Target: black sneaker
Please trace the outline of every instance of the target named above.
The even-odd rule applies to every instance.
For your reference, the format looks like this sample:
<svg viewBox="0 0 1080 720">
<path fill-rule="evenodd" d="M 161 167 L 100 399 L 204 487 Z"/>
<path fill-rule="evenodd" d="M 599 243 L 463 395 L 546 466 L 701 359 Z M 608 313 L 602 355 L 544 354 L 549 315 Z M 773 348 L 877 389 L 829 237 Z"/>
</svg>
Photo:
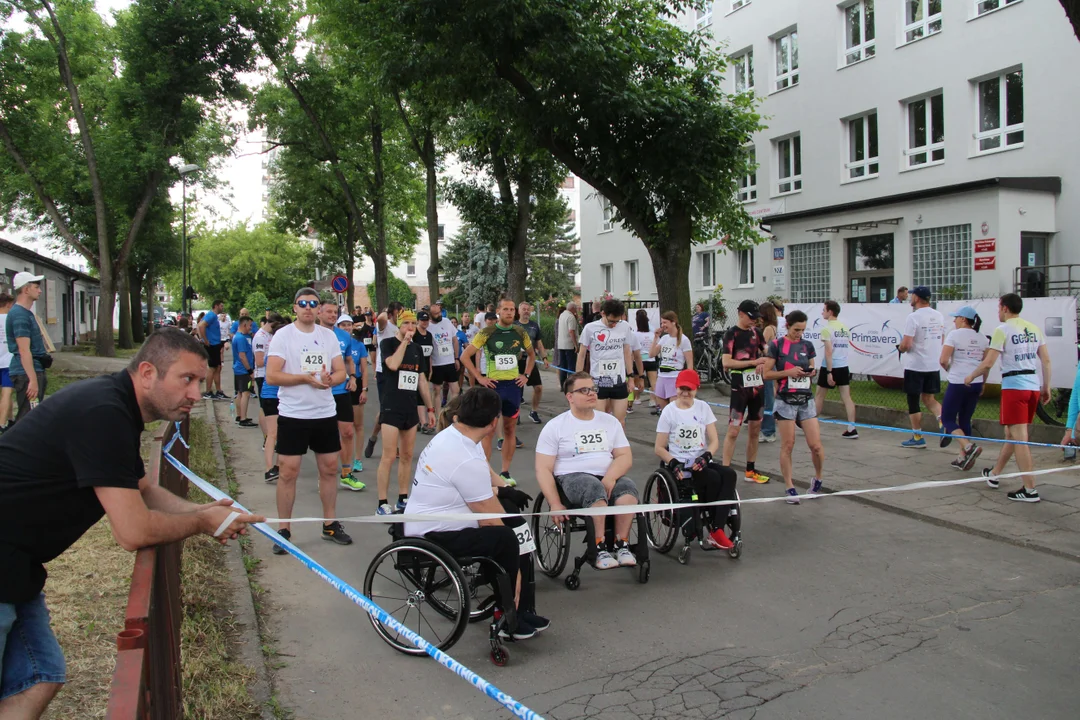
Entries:
<svg viewBox="0 0 1080 720">
<path fill-rule="evenodd" d="M 363 453 L 365 458 L 371 458 L 373 454 L 376 442 L 376 439 L 369 439 L 366 445 Z"/>
<path fill-rule="evenodd" d="M 550 622 L 549 620 L 530 611 L 523 611 L 518 613 L 519 623 L 523 621 L 534 628 L 537 632 L 541 632 L 550 626 Z"/>
<path fill-rule="evenodd" d="M 264 478 L 267 483 L 272 482 L 279 477 L 279 468 L 275 465 L 274 467 L 264 473 Z"/>
<path fill-rule="evenodd" d="M 240 427 L 249 428 L 254 428 L 259 427 L 258 423 L 248 418 L 240 421 L 239 424 Z"/>
<path fill-rule="evenodd" d="M 522 440 L 519 438 L 515 438 L 516 443 L 515 445 L 516 449 L 520 449 L 524 448 L 524 444 Z"/>
<path fill-rule="evenodd" d="M 848 430 L 842 433 L 842 438 L 853 439 L 859 439 L 859 434 L 856 428 L 851 430 Z"/>
<path fill-rule="evenodd" d="M 205 400 L 210 399 L 208 400 L 213 400 L 214 398 L 214 394 L 210 392 L 204 392 L 201 397 Z"/>
<path fill-rule="evenodd" d="M 991 475 L 991 468 L 985 468 L 982 470 L 982 474 L 985 479 L 987 484 L 990 488 L 995 489 L 999 488 L 1000 483 L 996 478 Z"/>
<path fill-rule="evenodd" d="M 1028 489 L 1022 486 L 1019 490 L 1007 494 L 1007 497 L 1011 500 L 1022 502 L 1031 503 L 1040 502 L 1041 499 L 1036 489 Z"/>
<path fill-rule="evenodd" d="M 523 640 L 535 637 L 538 631 L 519 616 L 516 628 L 512 634 L 508 632 L 504 626 L 499 632 L 500 638 L 507 639 L 513 638 L 515 640 Z"/>
<path fill-rule="evenodd" d="M 950 435 L 945 435 L 940 438 L 939 448 L 944 448 L 948 447 L 953 441 L 953 437 L 950 433 Z M 942 429 L 941 432 L 945 432 Z"/>
<path fill-rule="evenodd" d="M 537 411 L 532 411 L 528 414 L 530 418 L 534 424 L 542 424 L 542 420 L 539 415 Z M 538 630 L 541 628 L 537 628 Z"/>
<path fill-rule="evenodd" d="M 213 399 L 217 401 L 231 400 L 230 396 L 227 395 L 220 391 L 213 394 Z"/>
<path fill-rule="evenodd" d="M 278 555 L 285 555 L 289 552 L 284 547 L 278 544 L 275 544 L 272 549 L 273 554 Z M 291 532 L 287 529 L 278 530 L 278 534 L 283 538 L 287 540 L 291 540 Z"/>
<path fill-rule="evenodd" d="M 352 538 L 344 531 L 343 527 L 339 521 L 334 521 L 328 525 L 323 525 L 322 532 L 322 539 L 332 541 L 342 545 L 348 545 L 352 543 Z"/>
</svg>

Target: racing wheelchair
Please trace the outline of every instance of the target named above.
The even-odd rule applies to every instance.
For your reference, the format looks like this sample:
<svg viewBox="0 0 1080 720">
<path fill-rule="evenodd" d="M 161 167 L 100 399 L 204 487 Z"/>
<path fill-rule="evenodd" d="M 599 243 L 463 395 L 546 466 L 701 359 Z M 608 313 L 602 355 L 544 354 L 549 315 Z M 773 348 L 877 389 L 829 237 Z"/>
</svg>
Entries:
<svg viewBox="0 0 1080 720">
<path fill-rule="evenodd" d="M 510 654 L 502 644 L 500 632 L 504 630 L 511 636 L 516 623 L 516 610 L 513 603 L 515 583 L 497 562 L 488 557 L 454 556 L 437 544 L 424 538 L 404 537 L 404 524 L 394 523 L 388 529 L 394 541 L 375 555 L 365 574 L 363 592 L 405 627 L 423 637 L 441 650 L 448 650 L 460 639 L 468 624 L 489 621 L 490 660 L 497 666 L 506 666 Z M 376 632 L 389 645 L 400 652 L 411 655 L 426 655 L 402 634 L 369 615 Z M 508 599 L 506 613 L 496 611 L 496 583 L 501 597 Z M 522 586 L 522 592 L 533 589 Z"/>
<path fill-rule="evenodd" d="M 597 553 L 593 517 L 569 515 L 563 523 L 555 523 L 551 517 L 534 514 L 531 520 L 532 535 L 535 540 L 537 562 L 542 573 L 553 578 L 558 577 L 566 567 L 570 554 L 571 535 L 575 532 L 583 532 L 584 554 L 575 558 L 573 571 L 563 581 L 569 590 L 577 590 L 580 586 L 580 572 L 584 564 L 594 565 Z M 650 575 L 649 544 L 645 531 L 646 521 L 643 513 L 635 513 L 628 544 L 637 561 L 636 569 L 638 582 L 643 584 L 648 582 Z M 612 550 L 615 542 L 613 516 L 604 516 L 607 549 Z M 533 513 L 551 512 L 551 508 L 542 492 L 537 494 L 533 507 Z M 561 487 L 556 483 L 561 502 L 567 509 L 580 509 L 570 505 Z"/>
<path fill-rule="evenodd" d="M 680 531 L 684 539 L 677 557 L 679 564 L 689 564 L 692 541 L 697 540 L 703 551 L 709 552 L 715 549 L 706 548 L 704 541 L 707 524 L 715 528 L 725 527 L 734 546 L 726 551 L 732 559 L 740 557 L 743 543 L 741 535 L 741 504 L 725 506 L 696 507 L 649 512 L 646 532 L 650 545 L 660 553 L 666 554 L 674 548 Z M 690 479 L 681 477 L 681 473 L 675 473 L 662 463 L 649 477 L 645 486 L 643 503 L 647 504 L 696 503 L 698 499 Z M 720 499 L 739 501 L 738 493 L 733 478 L 722 490 Z M 718 469 L 723 467 L 711 462 L 712 467 Z"/>
</svg>

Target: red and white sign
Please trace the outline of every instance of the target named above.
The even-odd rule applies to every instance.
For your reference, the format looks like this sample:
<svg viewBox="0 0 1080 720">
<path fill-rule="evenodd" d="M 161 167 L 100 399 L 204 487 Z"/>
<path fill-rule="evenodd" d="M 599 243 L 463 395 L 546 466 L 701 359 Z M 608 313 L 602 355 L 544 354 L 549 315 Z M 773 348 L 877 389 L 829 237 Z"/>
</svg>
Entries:
<svg viewBox="0 0 1080 720">
<path fill-rule="evenodd" d="M 981 270 L 992 270 L 996 268 L 996 256 L 982 256 L 974 258 L 974 268 L 976 271 Z"/>
<path fill-rule="evenodd" d="M 989 238 L 982 240 L 976 240 L 974 243 L 974 253 L 987 253 L 996 252 L 996 238 Z"/>
</svg>

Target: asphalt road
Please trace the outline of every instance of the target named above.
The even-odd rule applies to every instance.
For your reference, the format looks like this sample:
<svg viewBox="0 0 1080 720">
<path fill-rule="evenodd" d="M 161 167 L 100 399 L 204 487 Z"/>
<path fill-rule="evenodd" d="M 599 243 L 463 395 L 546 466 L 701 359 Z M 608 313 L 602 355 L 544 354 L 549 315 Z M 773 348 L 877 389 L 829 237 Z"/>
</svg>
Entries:
<svg viewBox="0 0 1080 720">
<path fill-rule="evenodd" d="M 650 583 L 641 586 L 628 570 L 583 571 L 581 589 L 570 593 L 561 582 L 538 574 L 538 606 L 553 626 L 536 639 L 509 645 L 510 665 L 499 669 L 489 662 L 486 627 L 471 626 L 449 654 L 547 718 L 610 720 L 636 718 L 975 718 L 1076 718 L 1080 700 L 1076 674 L 1080 661 L 1080 564 L 835 498 L 788 506 L 782 503 L 746 507 L 743 514 L 744 552 L 741 559 L 695 552 L 689 567 L 654 553 Z M 280 700 L 298 718 L 502 718 L 510 715 L 458 677 L 428 659 L 403 656 L 380 641 L 363 611 L 291 558 L 274 556 L 261 536 L 255 542 L 275 646 L 281 655 L 274 688 Z M 356 542 L 345 548 L 321 541 L 317 525 L 294 525 L 294 542 L 358 589 L 370 560 L 390 539 L 381 527 L 346 525 Z M 228 454 L 248 506 L 274 515 L 274 487 L 263 482 L 259 430 L 240 429 L 229 419 L 227 403 L 214 404 L 229 439 Z M 362 493 L 340 492 L 339 516 L 371 514 L 375 508 L 374 479 L 381 446 L 359 476 L 373 488 Z M 512 470 L 526 492 L 536 493 L 532 449 L 541 427 L 528 423 L 520 427 L 527 449 L 517 451 Z M 320 515 L 314 459 L 307 456 L 297 493 L 296 515 Z M 635 476 L 641 488 L 655 461 L 651 447 L 634 442 Z M 642 411 L 629 418 L 631 436 L 650 437 L 656 420 Z M 740 482 L 743 498 L 779 494 L 777 482 L 759 486 Z M 565 408 L 562 397 L 551 393 L 541 413 L 545 420 Z"/>
</svg>

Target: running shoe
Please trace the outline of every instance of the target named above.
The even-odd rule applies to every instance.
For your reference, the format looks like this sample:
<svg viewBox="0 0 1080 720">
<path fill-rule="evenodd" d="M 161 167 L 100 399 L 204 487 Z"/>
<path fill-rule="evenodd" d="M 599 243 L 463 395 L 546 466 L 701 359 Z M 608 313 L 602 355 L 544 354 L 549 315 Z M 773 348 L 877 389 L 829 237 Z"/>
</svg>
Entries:
<svg viewBox="0 0 1080 720">
<path fill-rule="evenodd" d="M 992 475 L 992 468 L 984 468 L 982 471 L 982 475 L 985 479 L 987 484 L 990 488 L 995 489 L 999 488 L 1000 483 L 998 479 Z"/>
<path fill-rule="evenodd" d="M 500 475 L 505 481 L 507 486 L 512 487 L 517 487 L 517 481 L 510 476 L 509 472 L 501 472 Z"/>
<path fill-rule="evenodd" d="M 218 401 L 231 400 L 232 398 L 220 391 L 214 393 L 213 399 Z"/>
<path fill-rule="evenodd" d="M 537 411 L 534 410 L 529 413 L 529 417 L 534 424 L 542 424 L 542 420 L 539 415 Z"/>
<path fill-rule="evenodd" d="M 348 545 L 352 543 L 352 538 L 345 532 L 341 523 L 335 520 L 328 525 L 324 525 L 322 529 L 322 538 L 336 543 L 342 545 Z"/>
<path fill-rule="evenodd" d="M 524 444 L 522 440 L 518 437 L 515 438 L 516 441 L 515 444 L 516 449 L 520 449 L 524 448 Z"/>
<path fill-rule="evenodd" d="M 859 439 L 859 434 L 857 429 L 850 429 L 841 434 L 843 438 L 852 439 Z"/>
<path fill-rule="evenodd" d="M 367 442 L 363 453 L 365 458 L 371 458 L 373 454 L 376 442 L 376 439 L 369 439 Z"/>
<path fill-rule="evenodd" d="M 267 483 L 272 482 L 279 477 L 279 471 L 278 466 L 275 465 L 274 467 L 264 473 L 264 478 Z"/>
<path fill-rule="evenodd" d="M 244 419 L 239 422 L 239 427 L 250 428 L 254 428 L 259 427 L 258 423 L 250 419 Z"/>
<path fill-rule="evenodd" d="M 213 400 L 215 395 L 211 392 L 205 392 L 203 393 L 202 394 L 202 399 L 207 400 Z"/>
<path fill-rule="evenodd" d="M 1041 499 L 1036 489 L 1029 489 L 1022 487 L 1016 491 L 1007 494 L 1008 499 L 1021 502 L 1032 503 L 1040 502 Z"/>
<path fill-rule="evenodd" d="M 598 570 L 604 570 L 619 567 L 619 562 L 605 548 L 598 548 L 595 563 L 595 568 Z"/>
<path fill-rule="evenodd" d="M 499 630 L 499 637 L 505 639 L 524 640 L 534 637 L 537 633 L 537 629 L 532 626 L 528 623 L 519 615 L 516 628 L 512 634 L 508 632 L 505 627 Z"/>
<path fill-rule="evenodd" d="M 619 541 L 616 546 L 615 558 L 619 566 L 628 567 L 633 567 L 637 565 L 637 560 L 625 541 Z"/>
<path fill-rule="evenodd" d="M 286 555 L 288 551 L 282 546 L 278 544 L 275 544 L 272 549 L 273 554 L 278 555 Z M 286 540 L 291 540 L 291 532 L 287 529 L 282 529 L 278 531 L 279 535 Z"/>
<path fill-rule="evenodd" d="M 663 410 L 658 407 L 657 407 L 650 411 L 650 415 L 657 416 L 661 415 L 662 411 Z"/>
<path fill-rule="evenodd" d="M 341 476 L 340 481 L 339 480 L 341 487 L 349 490 L 358 492 L 363 490 L 366 488 L 366 484 L 349 474 Z"/>
<path fill-rule="evenodd" d="M 811 484 L 810 492 L 813 494 L 818 494 L 821 492 L 823 484 L 821 478 L 813 478 Z"/>
<path fill-rule="evenodd" d="M 745 480 L 751 482 L 762 484 L 769 483 L 770 477 L 757 472 L 748 470 L 745 474 Z"/>
<path fill-rule="evenodd" d="M 773 443 L 777 442 L 777 438 L 776 434 L 761 434 L 759 437 L 759 442 L 764 443 Z"/>
<path fill-rule="evenodd" d="M 789 504 L 800 504 L 800 500 L 798 496 L 797 490 L 794 488 L 788 488 L 786 491 L 786 495 L 787 497 L 786 502 Z"/>
<path fill-rule="evenodd" d="M 352 472 L 363 472 L 363 463 L 359 460 L 354 460 L 352 468 Z"/>
<path fill-rule="evenodd" d="M 721 549 L 726 550 L 735 547 L 733 543 L 727 536 L 724 530 L 720 529 L 706 535 L 703 541 L 710 549 Z"/>
<path fill-rule="evenodd" d="M 961 470 L 965 470 L 965 460 L 962 456 L 953 459 L 949 465 L 956 469 Z"/>
<path fill-rule="evenodd" d="M 497 441 L 497 449 L 501 451 L 503 448 L 504 443 L 504 439 L 500 437 Z"/>
<path fill-rule="evenodd" d="M 982 448 L 974 444 L 970 444 L 964 454 L 964 462 L 962 468 L 963 470 L 967 471 L 971 469 L 982 452 Z"/>
<path fill-rule="evenodd" d="M 900 446 L 907 448 L 925 449 L 927 445 L 925 439 L 912 437 L 912 438 L 902 442 Z"/>
<path fill-rule="evenodd" d="M 538 632 L 545 630 L 550 626 L 550 621 L 546 618 L 542 617 L 531 611 L 519 611 L 518 614 L 519 625 L 523 621 L 533 628 Z"/>
<path fill-rule="evenodd" d="M 951 444 L 953 440 L 953 436 L 950 434 L 941 437 L 939 445 L 940 448 L 946 448 Z M 942 428 L 939 432 L 945 432 Z"/>
<path fill-rule="evenodd" d="M 634 412 L 632 405 L 628 404 L 627 409 L 627 413 L 629 414 L 633 414 Z"/>
<path fill-rule="evenodd" d="M 398 500 L 396 504 L 396 513 L 403 513 L 405 510 L 407 502 L 407 498 L 406 500 Z"/>
<path fill-rule="evenodd" d="M 384 501 L 378 506 L 375 514 L 378 516 L 389 516 L 395 514 L 393 509 L 388 502 Z"/>
</svg>

